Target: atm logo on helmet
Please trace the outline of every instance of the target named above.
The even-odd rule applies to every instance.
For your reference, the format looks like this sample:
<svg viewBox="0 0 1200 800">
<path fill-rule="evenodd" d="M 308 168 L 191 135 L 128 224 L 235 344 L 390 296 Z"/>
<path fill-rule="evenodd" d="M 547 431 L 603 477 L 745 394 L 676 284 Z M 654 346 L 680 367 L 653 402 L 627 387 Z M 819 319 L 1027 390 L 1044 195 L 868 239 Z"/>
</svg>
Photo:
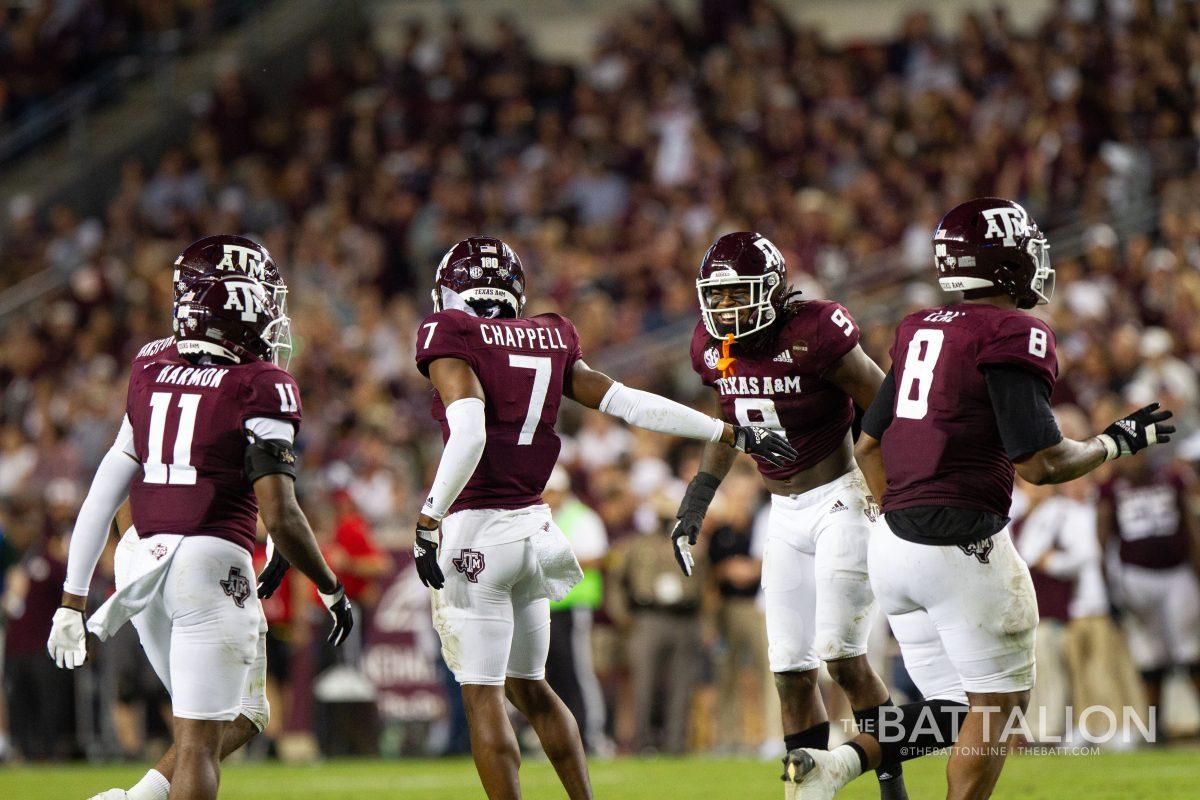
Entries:
<svg viewBox="0 0 1200 800">
<path fill-rule="evenodd" d="M 987 222 L 987 228 L 984 235 L 984 239 L 1002 238 L 1005 246 L 1015 246 L 1017 235 L 1025 236 L 1028 231 L 1028 216 L 1022 207 L 1002 207 L 983 210 L 982 214 Z"/>
<path fill-rule="evenodd" d="M 257 322 L 259 313 L 265 312 L 265 306 L 259 285 L 246 282 L 229 282 L 227 286 L 228 292 L 224 309 L 229 310 L 235 310 L 241 312 L 241 319 L 245 322 Z"/>
<path fill-rule="evenodd" d="M 260 251 L 253 248 L 231 244 L 223 244 L 224 255 L 221 261 L 217 264 L 217 268 L 223 270 L 237 271 L 259 280 L 265 280 L 265 262 Z"/>
</svg>

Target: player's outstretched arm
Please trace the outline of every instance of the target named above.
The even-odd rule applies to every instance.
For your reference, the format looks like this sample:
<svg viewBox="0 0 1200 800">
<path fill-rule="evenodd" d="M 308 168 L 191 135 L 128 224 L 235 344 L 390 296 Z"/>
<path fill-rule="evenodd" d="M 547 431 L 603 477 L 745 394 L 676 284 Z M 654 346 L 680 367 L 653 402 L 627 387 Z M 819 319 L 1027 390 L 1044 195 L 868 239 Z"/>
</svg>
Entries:
<svg viewBox="0 0 1200 800">
<path fill-rule="evenodd" d="M 84 615 L 87 596 L 93 572 L 106 543 L 110 525 L 118 508 L 127 495 L 129 484 L 141 465 L 127 451 L 132 448 L 132 432 L 126 421 L 112 446 L 101 462 L 79 512 L 72 534 L 68 555 L 67 575 L 60 608 L 55 612 L 47 648 L 58 667 L 72 669 L 82 664 L 86 658 Z"/>
<path fill-rule="evenodd" d="M 1077 441 L 1064 438 L 1056 444 L 1037 452 L 1015 464 L 1016 469 L 1023 479 L 1035 484 L 1056 484 L 1082 477 L 1106 461 L 1135 454 L 1152 445 L 1168 442 L 1176 428 L 1162 423 L 1174 416 L 1171 411 L 1159 409 L 1159 403 L 1152 403 L 1109 425 L 1102 433 L 1083 441 Z"/>
<path fill-rule="evenodd" d="M 766 429 L 752 426 L 733 426 L 659 395 L 627 387 L 602 373 L 591 369 L 582 360 L 574 363 L 565 394 L 585 406 L 619 418 L 634 426 L 661 433 L 729 445 L 739 451 L 761 458 L 777 466 L 784 466 L 795 461 L 798 455 L 785 438 Z"/>
<path fill-rule="evenodd" d="M 271 538 L 282 556 L 315 584 L 322 599 L 334 620 L 334 626 L 326 640 L 337 647 L 346 639 L 353 627 L 353 617 L 343 587 L 324 559 L 308 521 L 295 496 L 293 474 L 281 471 L 263 475 L 254 480 L 253 487 L 259 506 L 259 512 Z"/>
<path fill-rule="evenodd" d="M 440 522 L 474 473 L 486 445 L 485 397 L 483 388 L 471 366 L 461 359 L 447 357 L 434 360 L 429 365 L 429 376 L 444 405 L 449 433 L 432 485 L 417 521 L 414 554 L 419 577 L 425 585 L 440 590 L 444 584 L 444 576 L 437 561 L 438 533 Z"/>
</svg>

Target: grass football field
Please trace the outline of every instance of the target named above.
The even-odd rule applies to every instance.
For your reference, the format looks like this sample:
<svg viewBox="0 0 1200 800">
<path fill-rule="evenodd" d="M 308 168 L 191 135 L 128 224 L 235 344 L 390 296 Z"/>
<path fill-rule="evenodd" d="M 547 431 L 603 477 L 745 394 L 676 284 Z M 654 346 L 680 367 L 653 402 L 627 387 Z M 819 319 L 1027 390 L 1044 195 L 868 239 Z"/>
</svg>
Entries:
<svg viewBox="0 0 1200 800">
<path fill-rule="evenodd" d="M 220 797 L 229 800 L 370 800 L 378 798 L 449 800 L 483 799 L 471 762 L 461 759 L 433 761 L 347 760 L 308 765 L 256 764 L 232 765 L 223 771 Z M 1190 748 L 1081 756 L 1019 756 L 1010 758 L 994 797 L 1027 800 L 1193 800 L 1200 797 L 1200 750 Z M 760 800 L 779 800 L 782 796 L 776 765 L 757 761 L 704 758 L 676 759 L 621 759 L 593 763 L 591 771 L 598 800 Z M 0 766 L 0 797 L 4 800 L 82 800 L 103 789 L 132 784 L 145 770 L 137 766 L 103 766 L 16 767 Z M 944 757 L 934 756 L 905 764 L 905 776 L 912 800 L 933 800 L 944 796 Z M 521 769 L 526 800 L 546 800 L 563 797 L 549 764 L 529 759 Z M 848 800 L 872 800 L 879 796 L 873 774 L 857 780 L 838 797 Z"/>
</svg>

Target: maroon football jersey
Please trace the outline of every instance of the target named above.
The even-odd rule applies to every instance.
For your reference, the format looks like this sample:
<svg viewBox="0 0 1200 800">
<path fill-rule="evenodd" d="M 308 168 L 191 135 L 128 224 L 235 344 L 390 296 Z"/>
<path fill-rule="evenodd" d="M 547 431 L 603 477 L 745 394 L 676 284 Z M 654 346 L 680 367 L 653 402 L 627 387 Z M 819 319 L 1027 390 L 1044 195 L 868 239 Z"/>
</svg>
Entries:
<svg viewBox="0 0 1200 800">
<path fill-rule="evenodd" d="M 927 309 L 909 315 L 900 323 L 891 353 L 896 388 L 893 420 L 882 436 L 882 452 L 888 487 L 883 499 L 884 512 L 917 506 L 945 506 L 986 511 L 1006 518 L 1011 504 L 1014 468 L 1003 447 L 982 368 L 987 365 L 1010 365 L 1028 369 L 1046 381 L 1052 391 L 1058 373 L 1054 336 L 1044 322 L 1021 311 L 980 304 L 963 304 Z"/>
<path fill-rule="evenodd" d="M 1177 472 L 1168 471 L 1138 480 L 1119 475 L 1100 485 L 1100 497 L 1112 503 L 1120 560 L 1125 563 L 1151 569 L 1170 569 L 1185 563 L 1189 560 L 1190 539 L 1184 518 L 1187 511 L 1187 483 Z"/>
<path fill-rule="evenodd" d="M 132 364 L 126 410 L 134 435 L 134 448 L 143 469 L 130 486 L 132 518 L 140 538 L 160 533 L 212 536 L 228 540 L 253 551 L 256 532 L 257 502 L 253 491 L 243 474 L 244 456 L 248 442 L 243 423 L 250 418 L 263 417 L 288 420 L 298 427 L 301 417 L 300 391 L 291 375 L 273 363 L 259 362 L 235 365 L 194 366 L 178 355 L 171 340 L 160 340 L 144 347 Z"/>
<path fill-rule="evenodd" d="M 554 428 L 569 372 L 582 357 L 578 335 L 571 321 L 555 313 L 515 319 L 484 319 L 459 310 L 445 310 L 426 317 L 417 331 L 416 362 L 420 371 L 427 376 L 430 362 L 440 358 L 457 358 L 470 364 L 485 392 L 486 446 L 475 472 L 447 513 L 468 509 L 514 509 L 542 503 L 541 493 L 560 452 L 560 440 Z M 431 413 L 442 428 L 444 442 L 450 436 L 443 401 L 434 390 Z"/>
<path fill-rule="evenodd" d="M 712 338 L 701 323 L 696 326 L 691 345 L 692 366 L 703 382 L 717 391 L 724 420 L 732 424 L 764 426 L 786 437 L 799 454 L 798 461 L 786 466 L 775 466 L 760 459 L 755 459 L 762 476 L 783 480 L 822 461 L 842 443 L 854 420 L 853 400 L 839 388 L 821 377 L 858 343 L 861 332 L 847 310 L 837 302 L 818 300 L 800 302 L 771 347 L 751 356 L 740 351 L 736 342 L 730 352 L 736 359 L 729 374 L 723 377 L 718 367 L 722 343 Z"/>
</svg>

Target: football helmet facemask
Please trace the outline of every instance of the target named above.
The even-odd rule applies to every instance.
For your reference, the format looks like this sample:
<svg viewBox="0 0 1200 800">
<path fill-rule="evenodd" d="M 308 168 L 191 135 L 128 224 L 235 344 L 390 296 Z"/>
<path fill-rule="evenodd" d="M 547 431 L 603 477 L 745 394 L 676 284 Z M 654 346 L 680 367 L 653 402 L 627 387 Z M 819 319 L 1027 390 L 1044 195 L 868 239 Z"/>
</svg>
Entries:
<svg viewBox="0 0 1200 800">
<path fill-rule="evenodd" d="M 783 256 L 771 241 L 755 232 L 736 232 L 719 237 L 702 259 L 696 284 L 703 323 L 711 337 L 722 339 L 732 334 L 735 339 L 747 337 L 768 327 L 779 317 L 785 297 L 786 267 Z"/>
</svg>

